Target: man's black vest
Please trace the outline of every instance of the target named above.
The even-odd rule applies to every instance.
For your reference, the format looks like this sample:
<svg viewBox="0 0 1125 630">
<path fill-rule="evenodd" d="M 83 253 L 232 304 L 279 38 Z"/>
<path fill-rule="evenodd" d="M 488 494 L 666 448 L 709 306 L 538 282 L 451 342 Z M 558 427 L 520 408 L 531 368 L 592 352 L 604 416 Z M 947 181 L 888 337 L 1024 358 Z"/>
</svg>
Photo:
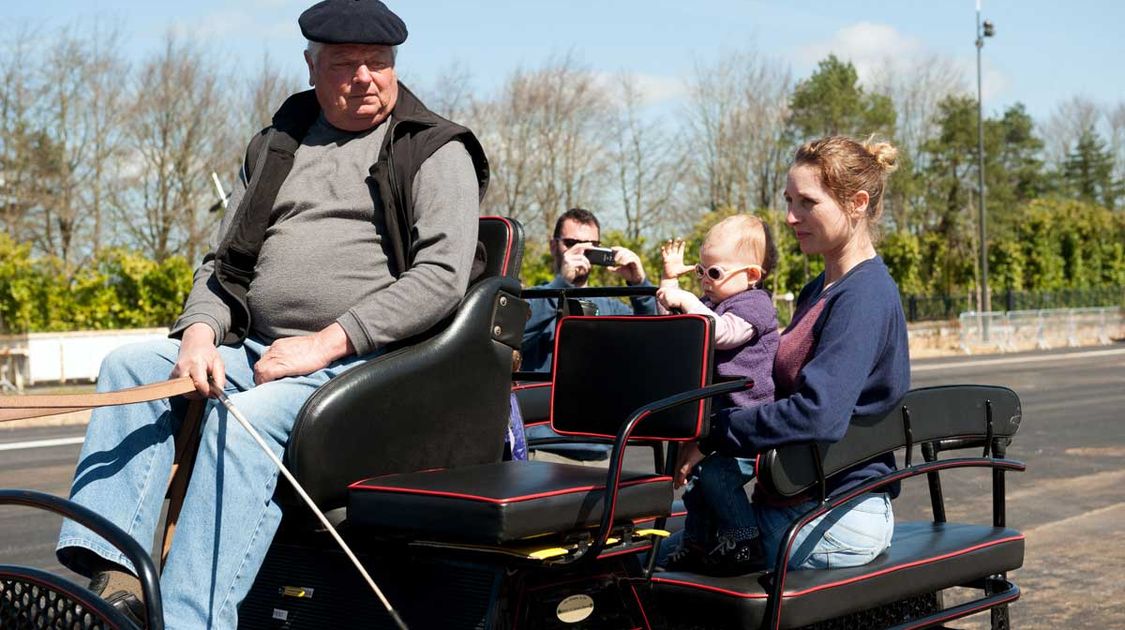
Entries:
<svg viewBox="0 0 1125 630">
<path fill-rule="evenodd" d="M 271 125 L 253 138 L 248 147 L 244 164 L 247 187 L 227 230 L 215 251 L 204 258 L 204 262 L 214 259 L 214 279 L 231 311 L 231 328 L 221 343 L 228 344 L 243 341 L 250 328 L 250 316 L 246 296 L 279 190 L 292 167 L 295 153 L 301 141 L 321 113 L 313 89 L 290 96 L 275 114 Z M 392 274 L 396 277 L 411 266 L 414 231 L 413 180 L 423 162 L 441 147 L 453 140 L 461 141 L 472 158 L 482 200 L 486 191 L 489 178 L 489 166 L 482 147 L 471 131 L 431 112 L 400 82 L 397 101 L 376 161 L 369 169 L 369 179 L 376 184 L 383 207 Z"/>
</svg>

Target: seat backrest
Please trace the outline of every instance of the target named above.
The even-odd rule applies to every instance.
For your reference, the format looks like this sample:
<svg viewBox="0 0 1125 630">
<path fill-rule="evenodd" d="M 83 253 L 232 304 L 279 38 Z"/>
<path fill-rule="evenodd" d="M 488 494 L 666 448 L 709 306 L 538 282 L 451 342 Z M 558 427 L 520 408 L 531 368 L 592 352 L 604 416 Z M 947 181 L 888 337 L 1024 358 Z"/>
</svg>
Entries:
<svg viewBox="0 0 1125 630">
<path fill-rule="evenodd" d="M 645 405 L 663 398 L 709 385 L 713 371 L 712 323 L 709 318 L 696 315 L 600 317 L 575 316 L 561 318 L 556 332 L 550 411 L 552 429 L 560 434 L 613 439 L 630 414 Z M 705 429 L 710 401 L 704 400 L 657 413 L 643 422 L 633 435 L 638 439 L 687 441 L 697 439 Z"/>
<path fill-rule="evenodd" d="M 519 222 L 505 217 L 487 216 L 479 218 L 478 240 L 484 246 L 486 254 L 485 267 L 482 277 L 491 277 L 498 276 L 512 278 L 518 280 L 522 262 L 524 236 L 522 226 Z"/>
<path fill-rule="evenodd" d="M 815 451 L 810 444 L 792 445 L 762 453 L 758 460 L 758 480 L 782 497 L 796 496 L 811 489 L 818 483 L 818 464 L 826 478 L 879 455 L 929 442 L 956 441 L 962 446 L 981 446 L 992 440 L 1010 438 L 1017 432 L 1021 419 L 1021 404 L 1015 392 L 1005 387 L 981 385 L 951 385 L 910 390 L 889 414 L 879 417 L 854 417 L 842 440 L 831 444 L 817 444 Z"/>
<path fill-rule="evenodd" d="M 550 402 L 552 387 L 550 382 L 538 382 L 536 383 L 522 383 L 513 387 L 513 392 L 520 407 L 520 414 L 525 427 L 550 423 Z"/>
<path fill-rule="evenodd" d="M 490 217 L 481 219 L 482 240 L 492 263 L 471 287 L 453 315 L 445 323 L 426 334 L 338 376 L 314 392 L 299 412 L 286 453 L 287 465 L 314 500 L 328 510 L 345 504 L 349 482 L 374 475 L 414 471 L 427 468 L 454 467 L 500 461 L 510 407 L 512 353 L 519 348 L 528 306 L 519 296 L 518 267 L 523 245 L 522 229 L 515 220 Z"/>
</svg>

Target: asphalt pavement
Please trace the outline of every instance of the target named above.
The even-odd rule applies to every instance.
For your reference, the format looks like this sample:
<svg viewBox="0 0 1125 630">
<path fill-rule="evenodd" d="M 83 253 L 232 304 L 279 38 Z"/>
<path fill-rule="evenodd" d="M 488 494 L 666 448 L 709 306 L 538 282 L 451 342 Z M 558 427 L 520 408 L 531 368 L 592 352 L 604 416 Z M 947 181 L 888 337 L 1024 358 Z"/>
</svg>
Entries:
<svg viewBox="0 0 1125 630">
<path fill-rule="evenodd" d="M 1119 577 L 1120 566 L 1125 566 L 1125 454 L 1125 345 L 1102 348 L 918 360 L 912 366 L 913 387 L 962 383 L 994 384 L 1010 387 L 1020 395 L 1025 416 L 1008 456 L 1028 463 L 1028 472 L 1008 475 L 1008 524 L 1027 535 L 1025 567 L 1012 575 L 1023 590 L 1023 598 L 1011 607 L 1015 628 L 1125 628 L 1125 583 Z M 67 426 L 0 429 L 0 487 L 19 487 L 66 495 L 84 429 L 80 424 Z M 53 549 L 59 519 L 20 508 L 0 507 L 0 563 L 29 565 L 61 571 L 54 562 Z M 953 471 L 942 476 L 949 519 L 988 522 L 991 517 L 991 475 L 977 471 Z M 905 487 L 903 496 L 895 502 L 896 517 L 902 520 L 930 518 L 925 482 L 919 479 Z M 984 627 L 969 621 L 955 627 Z"/>
</svg>

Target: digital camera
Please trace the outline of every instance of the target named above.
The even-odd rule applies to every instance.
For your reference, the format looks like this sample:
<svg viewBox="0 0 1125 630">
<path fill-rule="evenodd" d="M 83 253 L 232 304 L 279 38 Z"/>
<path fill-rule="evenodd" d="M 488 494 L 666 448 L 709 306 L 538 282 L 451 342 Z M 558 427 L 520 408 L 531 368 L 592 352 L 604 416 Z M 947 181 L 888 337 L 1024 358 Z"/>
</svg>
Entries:
<svg viewBox="0 0 1125 630">
<path fill-rule="evenodd" d="M 585 250 L 584 254 L 592 265 L 607 266 L 611 266 L 615 264 L 615 251 L 609 248 L 596 247 L 592 247 Z"/>
</svg>

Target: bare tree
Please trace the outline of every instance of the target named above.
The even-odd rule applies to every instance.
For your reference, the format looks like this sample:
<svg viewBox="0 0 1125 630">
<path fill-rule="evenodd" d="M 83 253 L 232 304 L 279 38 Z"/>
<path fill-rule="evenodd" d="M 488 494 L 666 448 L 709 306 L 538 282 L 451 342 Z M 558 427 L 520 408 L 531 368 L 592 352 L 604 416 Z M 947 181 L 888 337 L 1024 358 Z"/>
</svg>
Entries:
<svg viewBox="0 0 1125 630">
<path fill-rule="evenodd" d="M 658 123 L 642 121 L 643 94 L 635 77 L 623 74 L 617 80 L 620 89 L 619 100 L 613 116 L 611 157 L 621 198 L 627 238 L 636 239 L 644 232 L 667 227 L 676 222 L 673 201 L 679 179 L 674 160 L 670 159 L 670 143 Z"/>
<path fill-rule="evenodd" d="M 120 88 L 129 68 L 119 53 L 120 35 L 116 26 L 103 30 L 101 23 L 95 23 L 85 65 L 88 94 L 83 112 L 84 127 L 88 136 L 89 151 L 87 168 L 89 172 L 84 205 L 91 215 L 93 223 L 92 250 L 96 252 L 102 247 L 105 236 L 105 202 L 119 186 L 120 174 L 118 165 L 123 155 L 123 138 L 126 108 L 124 103 L 125 95 Z"/>
<path fill-rule="evenodd" d="M 580 66 L 568 55 L 535 71 L 518 70 L 510 77 L 497 101 L 480 109 L 481 117 L 487 122 L 482 136 L 494 157 L 494 187 L 484 205 L 514 217 L 539 220 L 545 233 L 551 230 L 558 215 L 568 207 L 593 204 L 599 197 L 606 174 L 603 136 L 611 106 L 607 96 L 599 87 L 592 72 Z"/>
<path fill-rule="evenodd" d="M 296 77 L 285 75 L 276 64 L 274 64 L 268 53 L 264 53 L 258 69 L 253 71 L 252 79 L 248 84 L 245 109 L 246 115 L 244 123 L 240 126 L 244 140 L 254 133 L 269 125 L 275 111 L 279 108 L 286 98 L 302 89 L 301 81 Z"/>
<path fill-rule="evenodd" d="M 697 66 L 690 90 L 692 94 L 685 125 L 692 151 L 685 157 L 691 171 L 697 206 L 709 210 L 733 208 L 743 211 L 773 206 L 777 201 L 791 140 L 786 136 L 786 121 L 788 117 L 788 97 L 792 84 L 790 70 L 779 61 L 768 59 L 752 51 L 728 55 L 713 66 Z"/>
<path fill-rule="evenodd" d="M 1110 149 L 1115 158 L 1115 173 L 1114 178 L 1121 186 L 1125 186 L 1125 102 L 1120 102 L 1114 107 L 1107 109 L 1106 116 L 1110 142 Z"/>
<path fill-rule="evenodd" d="M 0 58 L 0 80 L 3 84 L 0 94 L 0 210 L 5 230 L 11 239 L 20 240 L 27 236 L 29 215 L 39 194 L 37 169 L 39 160 L 35 158 L 36 142 L 36 125 L 34 119 L 40 94 L 29 69 L 36 68 L 36 62 L 32 49 L 38 33 L 24 23 L 7 28 Z"/>
<path fill-rule="evenodd" d="M 520 220 L 529 228 L 535 227 L 530 222 L 536 218 L 532 190 L 532 180 L 535 170 L 534 162 L 535 157 L 530 148 L 534 134 L 534 123 L 530 113 L 532 106 L 523 96 L 520 86 L 514 81 L 509 80 L 500 98 L 494 101 L 483 103 L 478 110 L 480 124 L 476 131 L 489 154 L 492 171 L 491 184 L 482 205 L 482 212 L 504 215 Z"/>
<path fill-rule="evenodd" d="M 433 81 L 412 87 L 423 99 L 431 110 L 448 119 L 459 123 L 471 125 L 479 115 L 479 105 L 473 95 L 472 86 L 472 73 L 465 63 L 459 60 L 443 68 Z"/>
<path fill-rule="evenodd" d="M 896 134 L 899 148 L 913 156 L 919 155 L 922 144 L 937 133 L 938 127 L 935 121 L 939 103 L 948 96 L 967 92 L 962 71 L 953 59 L 935 54 L 903 60 L 889 56 L 885 58 L 870 80 L 871 89 L 876 93 L 890 97 L 896 109 Z"/>
<path fill-rule="evenodd" d="M 1062 167 L 1068 154 L 1083 131 L 1097 128 L 1103 117 L 1102 109 L 1095 103 L 1085 98 L 1076 96 L 1059 104 L 1043 127 L 1044 150 L 1047 164 L 1057 169 Z"/>
<path fill-rule="evenodd" d="M 61 259 L 68 274 L 72 263 L 71 257 L 76 235 L 82 225 L 84 215 L 79 212 L 77 197 L 80 183 L 79 163 L 85 150 L 85 140 L 80 128 L 71 122 L 82 111 L 82 82 L 51 80 L 45 75 L 43 82 L 44 96 L 40 122 L 42 131 L 37 136 L 40 158 L 39 178 L 42 185 L 34 207 L 40 224 L 36 232 L 36 243 L 40 249 Z M 67 67 L 77 69 L 79 76 L 83 76 L 84 52 L 82 44 L 72 31 L 64 31 L 53 39 L 53 43 L 46 53 L 43 66 L 49 74 L 53 69 Z"/>
<path fill-rule="evenodd" d="M 194 261 L 202 249 L 217 217 L 206 214 L 212 199 L 210 171 L 227 169 L 232 161 L 242 158 L 239 152 L 230 150 L 235 134 L 231 132 L 230 103 L 221 102 L 217 86 L 222 79 L 196 48 L 179 42 L 171 33 L 166 39 L 164 49 L 141 67 L 135 87 L 135 107 L 131 110 L 128 159 L 134 172 L 126 206 L 136 214 L 126 218 L 129 231 L 138 244 L 157 260 L 162 260 L 173 254 L 181 254 Z"/>
<path fill-rule="evenodd" d="M 963 74 L 953 59 L 934 54 L 926 56 L 904 59 L 888 56 L 873 74 L 870 84 L 873 91 L 891 98 L 896 110 L 896 138 L 904 168 L 899 169 L 893 176 L 886 203 L 889 219 L 897 229 L 921 228 L 921 222 L 914 219 L 923 211 L 926 189 L 918 173 L 929 165 L 929 156 L 923 149 L 925 142 L 939 134 L 938 116 L 939 104 L 948 97 L 966 92 Z"/>
<path fill-rule="evenodd" d="M 42 99 L 37 118 L 38 132 L 36 136 L 40 182 L 34 209 L 37 227 L 33 238 L 38 248 L 61 259 L 68 273 L 80 265 L 83 257 L 91 255 L 101 246 L 103 235 L 102 213 L 107 191 L 117 184 L 113 166 L 119 156 L 123 119 L 123 96 L 119 86 L 125 67 L 117 52 L 118 38 L 116 29 L 105 29 L 96 21 L 88 30 L 73 26 L 56 33 L 42 59 Z M 79 81 L 53 80 L 57 68 L 66 68 L 83 79 Z"/>
</svg>

